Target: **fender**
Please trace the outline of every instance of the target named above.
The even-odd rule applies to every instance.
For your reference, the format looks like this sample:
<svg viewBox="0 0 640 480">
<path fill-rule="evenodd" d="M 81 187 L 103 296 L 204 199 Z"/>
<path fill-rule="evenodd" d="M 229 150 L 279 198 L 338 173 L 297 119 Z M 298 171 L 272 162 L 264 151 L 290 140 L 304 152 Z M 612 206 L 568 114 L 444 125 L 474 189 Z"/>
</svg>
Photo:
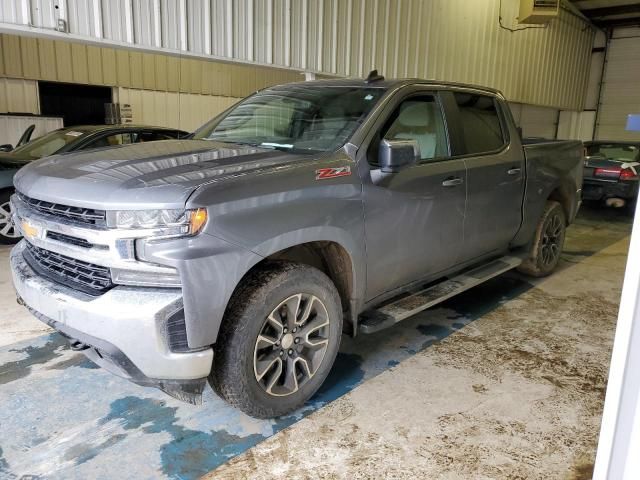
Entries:
<svg viewBox="0 0 640 480">
<path fill-rule="evenodd" d="M 286 232 L 262 243 L 255 248 L 254 252 L 265 258 L 275 254 L 280 251 L 306 243 L 321 241 L 333 242 L 343 247 L 351 259 L 353 287 L 351 300 L 355 300 L 358 307 L 363 303 L 366 284 L 366 255 L 364 249 L 364 238 L 355 239 L 350 232 L 340 228 L 329 226 L 318 226 Z"/>
</svg>

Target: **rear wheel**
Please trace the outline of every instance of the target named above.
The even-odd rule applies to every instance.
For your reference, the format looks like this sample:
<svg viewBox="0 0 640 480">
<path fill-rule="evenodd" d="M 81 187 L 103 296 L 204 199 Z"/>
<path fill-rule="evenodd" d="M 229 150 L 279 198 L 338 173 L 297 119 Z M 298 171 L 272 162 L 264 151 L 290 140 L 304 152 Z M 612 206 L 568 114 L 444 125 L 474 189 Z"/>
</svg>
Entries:
<svg viewBox="0 0 640 480">
<path fill-rule="evenodd" d="M 286 262 L 277 262 L 259 268 L 246 279 L 232 298 L 214 349 L 214 364 L 209 381 L 214 390 L 230 404 L 255 417 L 266 418 L 281 416 L 297 409 L 316 392 L 327 377 L 338 351 L 342 329 L 342 310 L 339 296 L 334 285 L 324 273 L 313 267 Z"/>
<path fill-rule="evenodd" d="M 541 277 L 546 276 L 553 272 L 558 264 L 564 243 L 566 230 L 566 218 L 562 207 L 557 201 L 548 201 L 537 226 L 529 257 L 522 263 L 518 269 L 520 272 L 536 277 Z"/>
<path fill-rule="evenodd" d="M 9 200 L 13 192 L 8 190 L 0 191 L 0 244 L 15 244 L 22 238 L 15 227 L 12 217 L 11 205 Z"/>
</svg>

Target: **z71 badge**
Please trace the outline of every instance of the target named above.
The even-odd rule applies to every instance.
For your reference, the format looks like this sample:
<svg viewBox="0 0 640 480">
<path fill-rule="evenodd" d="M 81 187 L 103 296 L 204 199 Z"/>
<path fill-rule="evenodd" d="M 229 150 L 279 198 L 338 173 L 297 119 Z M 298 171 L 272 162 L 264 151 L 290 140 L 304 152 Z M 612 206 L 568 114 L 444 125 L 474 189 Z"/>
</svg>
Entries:
<svg viewBox="0 0 640 480">
<path fill-rule="evenodd" d="M 328 179 L 345 176 L 351 176 L 351 171 L 350 166 L 345 166 L 341 167 L 324 168 L 316 170 L 316 180 Z"/>
</svg>

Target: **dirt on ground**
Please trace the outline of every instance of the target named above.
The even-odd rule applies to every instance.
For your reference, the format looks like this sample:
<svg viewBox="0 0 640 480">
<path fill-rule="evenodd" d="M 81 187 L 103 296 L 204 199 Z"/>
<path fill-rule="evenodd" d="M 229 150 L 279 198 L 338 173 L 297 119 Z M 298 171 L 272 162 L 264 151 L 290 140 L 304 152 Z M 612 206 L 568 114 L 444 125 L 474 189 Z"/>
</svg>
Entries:
<svg viewBox="0 0 640 480">
<path fill-rule="evenodd" d="M 490 311 L 464 328 L 362 385 L 355 390 L 212 472 L 209 478 L 315 478 L 554 479 L 591 479 L 605 391 L 628 240 L 622 240 L 594 255 L 567 256 L 560 271 L 548 279 L 533 282 L 533 288 Z"/>
</svg>

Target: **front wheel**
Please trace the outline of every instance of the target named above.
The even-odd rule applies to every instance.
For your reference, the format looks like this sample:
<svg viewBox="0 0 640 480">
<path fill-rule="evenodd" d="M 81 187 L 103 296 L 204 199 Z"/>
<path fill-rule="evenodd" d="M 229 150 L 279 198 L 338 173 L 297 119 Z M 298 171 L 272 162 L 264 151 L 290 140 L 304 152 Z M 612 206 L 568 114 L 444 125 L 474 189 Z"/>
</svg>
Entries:
<svg viewBox="0 0 640 480">
<path fill-rule="evenodd" d="M 327 377 L 338 351 L 342 329 L 342 309 L 338 292 L 329 278 L 315 267 L 287 262 L 275 262 L 258 268 L 247 277 L 232 298 L 214 348 L 214 363 L 209 381 L 214 390 L 226 401 L 249 415 L 260 418 L 277 417 L 291 412 L 302 406 L 317 390 Z"/>
<path fill-rule="evenodd" d="M 12 213 L 10 201 L 11 191 L 0 191 L 0 244 L 9 244 L 9 245 L 17 243 L 21 238 L 14 224 L 12 217 Z"/>
<path fill-rule="evenodd" d="M 562 207 L 557 201 L 548 201 L 544 211 L 538 223 L 529 256 L 518 268 L 519 271 L 528 275 L 536 277 L 543 277 L 548 275 L 554 271 L 560 259 L 564 243 L 566 231 L 566 217 Z"/>
</svg>

